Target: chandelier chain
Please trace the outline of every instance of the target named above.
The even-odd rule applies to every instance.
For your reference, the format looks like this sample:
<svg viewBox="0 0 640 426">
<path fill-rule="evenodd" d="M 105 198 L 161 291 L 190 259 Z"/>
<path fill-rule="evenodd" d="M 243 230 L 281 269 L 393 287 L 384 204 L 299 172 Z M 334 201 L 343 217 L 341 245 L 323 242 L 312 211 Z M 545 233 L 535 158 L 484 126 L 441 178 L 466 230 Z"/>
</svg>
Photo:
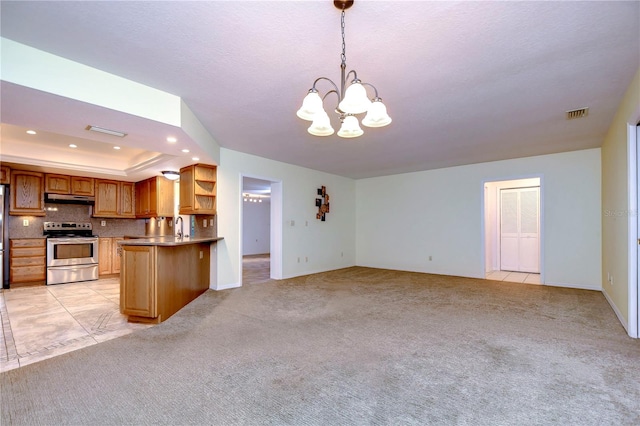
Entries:
<svg viewBox="0 0 640 426">
<path fill-rule="evenodd" d="M 345 32 L 345 11 L 343 8 L 341 15 L 341 23 L 342 45 L 342 52 L 341 56 L 342 64 L 344 67 L 346 64 L 346 53 Z"/>
</svg>

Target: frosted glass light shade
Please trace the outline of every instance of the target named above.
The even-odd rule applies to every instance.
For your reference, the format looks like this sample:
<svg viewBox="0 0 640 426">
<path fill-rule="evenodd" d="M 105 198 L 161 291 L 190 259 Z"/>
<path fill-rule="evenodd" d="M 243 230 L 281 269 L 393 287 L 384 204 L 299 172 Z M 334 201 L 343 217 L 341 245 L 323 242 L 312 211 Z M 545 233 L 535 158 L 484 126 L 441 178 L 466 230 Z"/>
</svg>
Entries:
<svg viewBox="0 0 640 426">
<path fill-rule="evenodd" d="M 331 125 L 330 120 L 327 114 L 324 110 L 319 111 L 321 112 L 315 114 L 313 121 L 311 125 L 308 129 L 309 133 L 315 136 L 329 136 L 333 134 L 334 130 Z"/>
<path fill-rule="evenodd" d="M 389 124 L 393 121 L 387 113 L 386 106 L 380 101 L 374 101 L 371 105 L 366 115 L 362 121 L 362 125 L 369 127 L 382 127 Z"/>
<path fill-rule="evenodd" d="M 302 119 L 310 121 L 313 121 L 316 113 L 323 110 L 323 104 L 321 98 L 317 92 L 309 92 L 304 99 L 301 108 L 297 112 L 297 116 Z"/>
<path fill-rule="evenodd" d="M 344 98 L 339 104 L 339 109 L 345 113 L 354 114 L 358 114 L 366 112 L 370 108 L 371 102 L 367 96 L 366 89 L 359 83 L 352 83 L 345 91 Z"/>
<path fill-rule="evenodd" d="M 337 134 L 339 136 L 345 138 L 352 138 L 360 136 L 364 133 L 360 126 L 358 121 L 356 117 L 352 116 L 346 116 L 344 119 L 341 127 Z"/>
</svg>

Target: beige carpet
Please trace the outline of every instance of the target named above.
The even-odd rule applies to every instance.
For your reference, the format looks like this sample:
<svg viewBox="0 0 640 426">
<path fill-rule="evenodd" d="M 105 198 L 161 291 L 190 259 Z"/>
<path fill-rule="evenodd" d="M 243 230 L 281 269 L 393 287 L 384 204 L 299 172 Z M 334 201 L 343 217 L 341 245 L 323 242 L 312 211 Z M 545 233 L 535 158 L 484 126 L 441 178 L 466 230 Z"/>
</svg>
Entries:
<svg viewBox="0 0 640 426">
<path fill-rule="evenodd" d="M 2 424 L 114 424 L 311 425 L 394 424 L 525 425 L 567 424 L 574 425 L 640 425 L 640 341 L 628 338 L 600 292 L 555 288 L 355 267 L 343 270 L 280 281 L 270 281 L 221 292 L 208 291 L 166 322 L 152 328 L 0 375 Z"/>
</svg>

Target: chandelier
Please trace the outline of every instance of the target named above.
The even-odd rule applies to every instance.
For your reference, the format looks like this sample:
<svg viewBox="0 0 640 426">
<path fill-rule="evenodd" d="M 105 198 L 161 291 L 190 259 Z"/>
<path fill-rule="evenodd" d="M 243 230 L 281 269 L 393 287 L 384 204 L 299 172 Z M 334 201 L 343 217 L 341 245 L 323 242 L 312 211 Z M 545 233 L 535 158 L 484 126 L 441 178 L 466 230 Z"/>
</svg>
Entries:
<svg viewBox="0 0 640 426">
<path fill-rule="evenodd" d="M 376 88 L 371 84 L 362 82 L 354 69 L 346 73 L 345 10 L 353 5 L 354 0 L 334 0 L 334 6 L 341 10 L 341 24 L 342 44 L 340 89 L 331 79 L 324 77 L 320 77 L 315 80 L 312 87 L 304 99 L 302 106 L 297 112 L 297 117 L 313 122 L 307 131 L 314 136 L 331 136 L 334 132 L 330 119 L 323 106 L 324 99 L 332 93 L 336 94 L 338 100 L 335 111 L 339 116 L 341 127 L 336 135 L 346 138 L 351 138 L 360 136 L 364 133 L 360 126 L 356 115 L 366 113 L 366 115 L 362 120 L 362 125 L 368 127 L 382 127 L 390 124 L 392 120 L 387 113 L 386 107 L 379 96 Z M 328 81 L 333 88 L 321 97 L 316 87 L 319 81 Z M 374 92 L 374 97 L 369 99 L 365 86 L 372 88 Z M 344 89 L 351 75 L 350 85 Z"/>
</svg>

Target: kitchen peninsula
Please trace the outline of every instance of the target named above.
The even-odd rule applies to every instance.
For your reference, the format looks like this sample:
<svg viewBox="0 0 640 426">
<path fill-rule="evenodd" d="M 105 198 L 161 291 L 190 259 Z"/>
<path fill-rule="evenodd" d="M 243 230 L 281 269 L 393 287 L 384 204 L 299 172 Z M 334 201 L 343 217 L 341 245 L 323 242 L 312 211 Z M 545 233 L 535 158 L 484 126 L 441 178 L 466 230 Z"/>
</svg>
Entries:
<svg viewBox="0 0 640 426">
<path fill-rule="evenodd" d="M 219 237 L 207 237 L 179 238 L 169 236 L 165 237 L 149 237 L 126 239 L 118 243 L 121 249 L 120 300 L 120 312 L 129 316 L 130 322 L 144 322 L 161 323 L 208 289 L 210 285 L 210 245 L 223 238 Z"/>
</svg>

